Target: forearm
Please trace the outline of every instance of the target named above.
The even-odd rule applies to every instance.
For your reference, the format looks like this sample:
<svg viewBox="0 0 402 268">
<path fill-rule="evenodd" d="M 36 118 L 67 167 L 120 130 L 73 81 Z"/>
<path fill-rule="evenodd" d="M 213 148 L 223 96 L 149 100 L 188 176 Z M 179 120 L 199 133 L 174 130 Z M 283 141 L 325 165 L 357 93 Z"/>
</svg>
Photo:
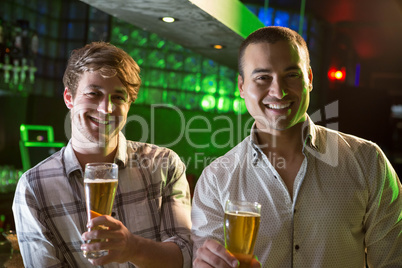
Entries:
<svg viewBox="0 0 402 268">
<path fill-rule="evenodd" d="M 132 257 L 130 261 L 138 267 L 142 268 L 165 267 L 165 268 L 176 267 L 181 268 L 183 265 L 183 258 L 182 253 L 178 245 L 172 242 L 158 242 L 148 239 L 140 237 L 136 237 L 135 247 L 135 252 L 133 252 Z"/>
</svg>

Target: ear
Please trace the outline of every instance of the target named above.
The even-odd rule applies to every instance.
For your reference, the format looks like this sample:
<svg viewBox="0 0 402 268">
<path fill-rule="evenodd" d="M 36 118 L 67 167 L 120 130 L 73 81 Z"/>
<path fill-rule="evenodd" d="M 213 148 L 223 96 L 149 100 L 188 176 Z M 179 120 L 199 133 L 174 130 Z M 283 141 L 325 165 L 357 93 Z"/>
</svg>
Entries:
<svg viewBox="0 0 402 268">
<path fill-rule="evenodd" d="M 310 90 L 309 91 L 311 92 L 313 88 L 313 73 L 311 68 L 310 67 L 308 72 L 310 73 L 308 73 L 309 83 Z"/>
<path fill-rule="evenodd" d="M 242 77 L 239 73 L 238 78 L 238 89 L 240 93 L 241 98 L 245 99 L 244 98 L 244 89 L 243 91 L 244 82 Z"/>
<path fill-rule="evenodd" d="M 73 97 L 71 91 L 66 87 L 64 91 L 63 98 L 64 96 L 64 101 L 68 109 L 72 109 L 74 105 L 73 104 Z"/>
</svg>

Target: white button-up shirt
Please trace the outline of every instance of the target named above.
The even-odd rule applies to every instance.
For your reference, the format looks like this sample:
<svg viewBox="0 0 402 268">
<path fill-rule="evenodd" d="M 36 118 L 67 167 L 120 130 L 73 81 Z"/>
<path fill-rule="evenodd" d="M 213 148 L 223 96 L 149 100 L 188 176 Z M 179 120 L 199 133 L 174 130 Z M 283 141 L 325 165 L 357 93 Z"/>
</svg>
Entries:
<svg viewBox="0 0 402 268">
<path fill-rule="evenodd" d="M 225 203 L 227 199 L 255 201 L 262 205 L 260 227 L 254 252 L 264 267 L 365 267 L 365 262 L 371 267 L 402 267 L 402 187 L 397 175 L 383 153 L 377 145 L 368 141 L 315 125 L 308 119 L 306 126 L 308 126 L 303 153 L 305 157 L 294 183 L 293 200 L 285 184 L 274 167 L 280 159 L 263 154 L 257 144 L 255 134 L 249 136 L 224 156 L 219 158 L 205 169 L 197 183 L 193 200 L 192 219 L 193 259 L 206 238 L 213 238 L 224 244 L 223 220 Z"/>
</svg>

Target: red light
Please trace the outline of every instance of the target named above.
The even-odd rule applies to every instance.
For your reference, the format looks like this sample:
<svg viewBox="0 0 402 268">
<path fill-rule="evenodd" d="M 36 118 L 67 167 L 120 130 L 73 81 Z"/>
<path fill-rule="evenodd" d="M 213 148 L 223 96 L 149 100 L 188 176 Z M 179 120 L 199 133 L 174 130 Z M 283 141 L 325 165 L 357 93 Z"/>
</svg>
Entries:
<svg viewBox="0 0 402 268">
<path fill-rule="evenodd" d="M 343 82 L 345 80 L 346 74 L 345 68 L 343 66 L 341 69 L 337 69 L 333 67 L 329 69 L 328 73 L 328 77 L 330 81 L 338 81 Z"/>
</svg>

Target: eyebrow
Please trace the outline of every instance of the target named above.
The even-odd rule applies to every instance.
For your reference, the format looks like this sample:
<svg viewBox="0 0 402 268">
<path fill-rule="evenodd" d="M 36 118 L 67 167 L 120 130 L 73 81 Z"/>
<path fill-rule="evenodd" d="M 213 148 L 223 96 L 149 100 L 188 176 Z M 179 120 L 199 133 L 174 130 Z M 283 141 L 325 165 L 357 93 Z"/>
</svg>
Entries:
<svg viewBox="0 0 402 268">
<path fill-rule="evenodd" d="M 100 86 L 95 84 L 90 84 L 86 86 L 85 89 L 95 89 L 100 90 L 104 88 Z M 119 88 L 115 89 L 113 93 L 122 94 L 126 96 L 128 95 L 128 92 L 124 89 Z"/>
<path fill-rule="evenodd" d="M 252 71 L 252 75 L 259 73 L 271 73 L 272 71 L 271 69 L 263 68 L 257 68 Z M 288 67 L 284 70 L 286 71 L 297 70 L 301 70 L 301 68 L 297 65 L 292 65 Z"/>
</svg>

